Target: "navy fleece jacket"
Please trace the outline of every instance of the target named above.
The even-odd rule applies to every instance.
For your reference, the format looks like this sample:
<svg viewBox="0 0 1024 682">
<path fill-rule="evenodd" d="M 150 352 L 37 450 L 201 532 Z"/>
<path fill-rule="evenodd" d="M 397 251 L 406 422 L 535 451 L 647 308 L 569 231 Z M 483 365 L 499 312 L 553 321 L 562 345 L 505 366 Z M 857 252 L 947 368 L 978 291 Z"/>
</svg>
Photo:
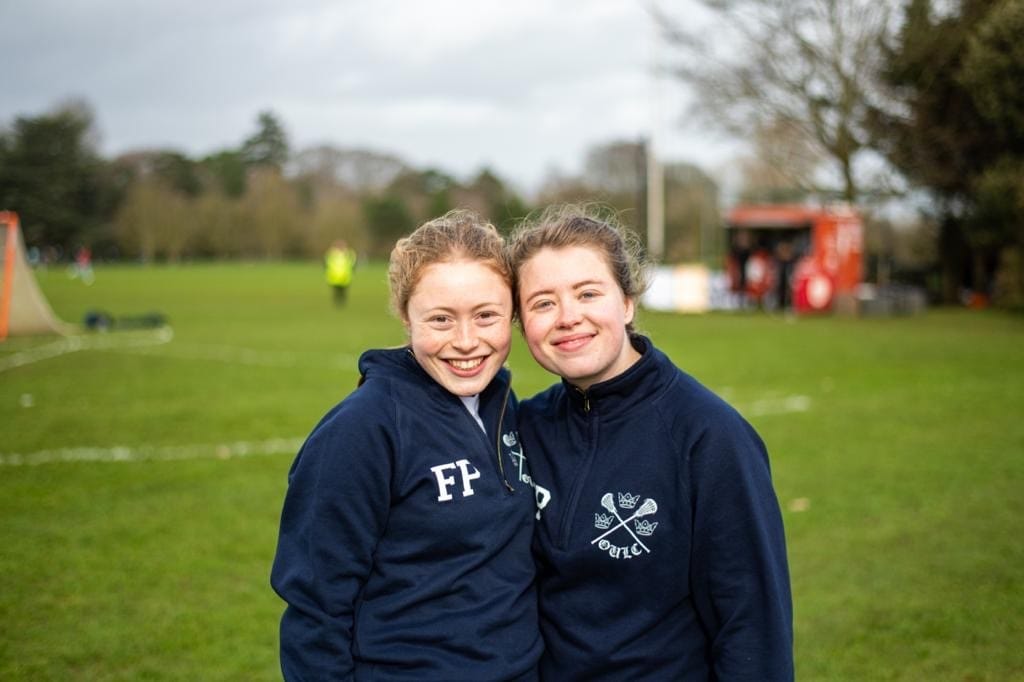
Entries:
<svg viewBox="0 0 1024 682">
<path fill-rule="evenodd" d="M 642 356 L 627 372 L 582 392 L 564 382 L 520 404 L 519 425 L 536 484 L 550 493 L 535 534 L 541 623 L 546 649 L 541 662 L 541 679 L 562 682 L 574 680 L 686 681 L 741 680 L 764 682 L 793 679 L 791 598 L 782 521 L 772 484 L 765 446 L 749 424 L 733 409 L 678 368 L 643 336 L 631 340 Z"/>
<path fill-rule="evenodd" d="M 542 646 L 538 630 L 530 543 L 535 512 L 533 489 L 519 480 L 523 460 L 516 436 L 515 400 L 504 369 L 481 395 L 479 412 L 487 431 L 486 435 L 460 400 L 430 378 L 407 349 L 367 351 L 358 362 L 364 383 L 323 418 L 303 445 L 291 468 L 271 582 L 287 605 L 281 624 L 281 664 L 286 680 L 533 680 Z"/>
</svg>

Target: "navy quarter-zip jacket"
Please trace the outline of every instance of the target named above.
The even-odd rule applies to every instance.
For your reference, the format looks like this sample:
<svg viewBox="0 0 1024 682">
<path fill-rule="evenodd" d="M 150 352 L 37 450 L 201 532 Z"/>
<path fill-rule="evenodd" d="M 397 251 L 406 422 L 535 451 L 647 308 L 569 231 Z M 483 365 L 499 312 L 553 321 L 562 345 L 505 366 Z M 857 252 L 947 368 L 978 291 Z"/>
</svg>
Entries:
<svg viewBox="0 0 1024 682">
<path fill-rule="evenodd" d="M 409 348 L 368 351 L 359 359 L 362 385 L 321 419 L 304 444 L 291 467 L 271 583 L 287 605 L 280 628 L 282 671 L 288 680 L 533 680 L 542 647 L 537 623 L 534 569 L 530 548 L 535 511 L 533 488 L 519 480 L 523 459 L 516 432 L 516 401 L 510 390 L 508 371 L 503 369 L 480 396 L 479 412 L 487 431 L 486 435 L 459 399 L 435 382 L 417 363 Z"/>
<path fill-rule="evenodd" d="M 582 392 L 564 381 L 520 404 L 519 425 L 535 484 L 550 493 L 535 532 L 541 626 L 546 648 L 540 666 L 541 680 L 678 681 L 743 680 L 766 682 L 793 680 L 791 595 L 781 514 L 772 485 L 766 448 L 754 430 L 735 410 L 678 368 L 643 336 L 630 339 L 642 357 L 624 373 Z"/>
</svg>

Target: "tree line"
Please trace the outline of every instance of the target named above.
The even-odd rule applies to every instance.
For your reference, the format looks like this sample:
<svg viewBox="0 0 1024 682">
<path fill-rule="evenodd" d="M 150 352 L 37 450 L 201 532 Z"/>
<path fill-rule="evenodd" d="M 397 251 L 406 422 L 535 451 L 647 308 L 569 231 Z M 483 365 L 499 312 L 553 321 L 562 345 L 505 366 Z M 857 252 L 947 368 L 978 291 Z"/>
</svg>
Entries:
<svg viewBox="0 0 1024 682">
<path fill-rule="evenodd" d="M 483 168 L 465 182 L 438 168 L 417 168 L 391 153 L 325 146 L 292 151 L 285 127 L 272 111 L 258 113 L 254 132 L 237 146 L 194 158 L 176 150 L 138 150 L 105 160 L 96 149 L 95 119 L 87 102 L 72 100 L 42 115 L 18 117 L 0 136 L 0 205 L 20 213 L 26 243 L 68 256 L 81 245 L 89 246 L 98 257 L 148 262 L 224 258 L 255 259 L 319 258 L 330 243 L 341 238 L 367 257 L 386 257 L 395 241 L 426 220 L 457 207 L 474 209 L 506 232 L 536 206 L 558 201 L 602 201 L 643 233 L 645 216 L 635 206 L 643 206 L 646 144 L 641 140 L 602 144 L 589 151 L 582 177 L 552 174 L 532 205 L 490 169 Z M 669 177 L 675 191 L 668 215 L 668 241 L 676 257 L 695 258 L 704 246 L 693 239 L 695 220 L 707 225 L 716 220 L 717 186 L 698 169 L 680 164 Z"/>
</svg>

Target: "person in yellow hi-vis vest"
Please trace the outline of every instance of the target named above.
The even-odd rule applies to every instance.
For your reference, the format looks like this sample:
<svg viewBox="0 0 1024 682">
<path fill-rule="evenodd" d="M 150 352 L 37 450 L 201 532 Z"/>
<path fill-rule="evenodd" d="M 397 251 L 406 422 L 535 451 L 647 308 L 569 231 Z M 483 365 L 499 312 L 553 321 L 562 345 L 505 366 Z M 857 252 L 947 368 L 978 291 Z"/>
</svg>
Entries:
<svg viewBox="0 0 1024 682">
<path fill-rule="evenodd" d="M 325 255 L 325 275 L 327 283 L 332 287 L 334 303 L 339 306 L 344 305 L 347 297 L 347 289 L 351 283 L 357 257 L 355 251 L 349 247 L 344 240 L 337 240 L 329 248 Z"/>
</svg>

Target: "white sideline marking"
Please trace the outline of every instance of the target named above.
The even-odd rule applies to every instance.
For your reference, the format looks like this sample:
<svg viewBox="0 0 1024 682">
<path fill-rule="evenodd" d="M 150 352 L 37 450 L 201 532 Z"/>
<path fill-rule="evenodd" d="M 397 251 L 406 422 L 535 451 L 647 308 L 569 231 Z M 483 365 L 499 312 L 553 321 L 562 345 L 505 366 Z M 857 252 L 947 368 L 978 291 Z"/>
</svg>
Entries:
<svg viewBox="0 0 1024 682">
<path fill-rule="evenodd" d="M 200 444 L 177 446 L 144 446 L 140 447 L 116 446 L 108 448 L 90 447 L 66 448 L 39 451 L 32 453 L 0 453 L 0 466 L 34 466 L 43 464 L 65 462 L 110 462 L 165 461 L 197 459 L 226 459 L 297 452 L 305 438 L 278 438 L 264 441 L 250 442 L 243 441 L 224 444 Z M 756 417 L 778 415 L 810 411 L 812 401 L 808 396 L 793 395 L 784 397 L 758 400 L 746 405 L 736 405 L 737 409 L 747 417 Z"/>
<path fill-rule="evenodd" d="M 64 448 L 26 453 L 0 453 L 0 466 L 34 466 L 53 463 L 76 462 L 112 462 L 167 461 L 203 459 L 228 459 L 255 456 L 296 453 L 304 441 L 304 438 L 278 438 L 262 441 L 249 442 L 243 441 L 224 444 L 199 444 L 175 446 L 143 446 L 139 447 L 117 446 L 107 448 L 93 447 Z"/>
<path fill-rule="evenodd" d="M 183 344 L 177 343 L 172 346 L 122 349 L 114 349 L 138 354 L 179 359 L 212 361 L 241 364 L 253 366 L 276 367 L 322 366 L 356 370 L 358 358 L 347 355 L 335 355 L 326 363 L 310 363 L 307 355 L 285 351 L 260 351 L 241 347 L 205 344 Z"/>
<path fill-rule="evenodd" d="M 95 335 L 82 335 L 65 337 L 56 341 L 0 358 L 0 372 L 67 354 L 84 350 L 127 350 L 169 343 L 173 338 L 173 330 L 169 327 L 163 327 L 151 332 L 141 334 L 133 332 L 100 333 Z"/>
<path fill-rule="evenodd" d="M 312 366 L 357 371 L 358 357 L 343 354 L 333 355 L 329 361 L 310 361 L 308 355 L 285 351 L 262 351 L 241 347 L 223 345 L 170 343 L 174 335 L 170 327 L 165 327 L 143 335 L 130 332 L 114 332 L 107 334 L 72 336 L 24 351 L 18 352 L 0 359 L 0 372 L 82 350 L 121 352 L 176 359 L 211 361 L 252 366 L 293 368 L 292 367 Z"/>
<path fill-rule="evenodd" d="M 737 410 L 747 417 L 757 417 L 806 412 L 810 410 L 812 402 L 810 397 L 801 395 L 793 395 L 777 398 L 760 399 L 744 405 L 737 405 Z"/>
</svg>

